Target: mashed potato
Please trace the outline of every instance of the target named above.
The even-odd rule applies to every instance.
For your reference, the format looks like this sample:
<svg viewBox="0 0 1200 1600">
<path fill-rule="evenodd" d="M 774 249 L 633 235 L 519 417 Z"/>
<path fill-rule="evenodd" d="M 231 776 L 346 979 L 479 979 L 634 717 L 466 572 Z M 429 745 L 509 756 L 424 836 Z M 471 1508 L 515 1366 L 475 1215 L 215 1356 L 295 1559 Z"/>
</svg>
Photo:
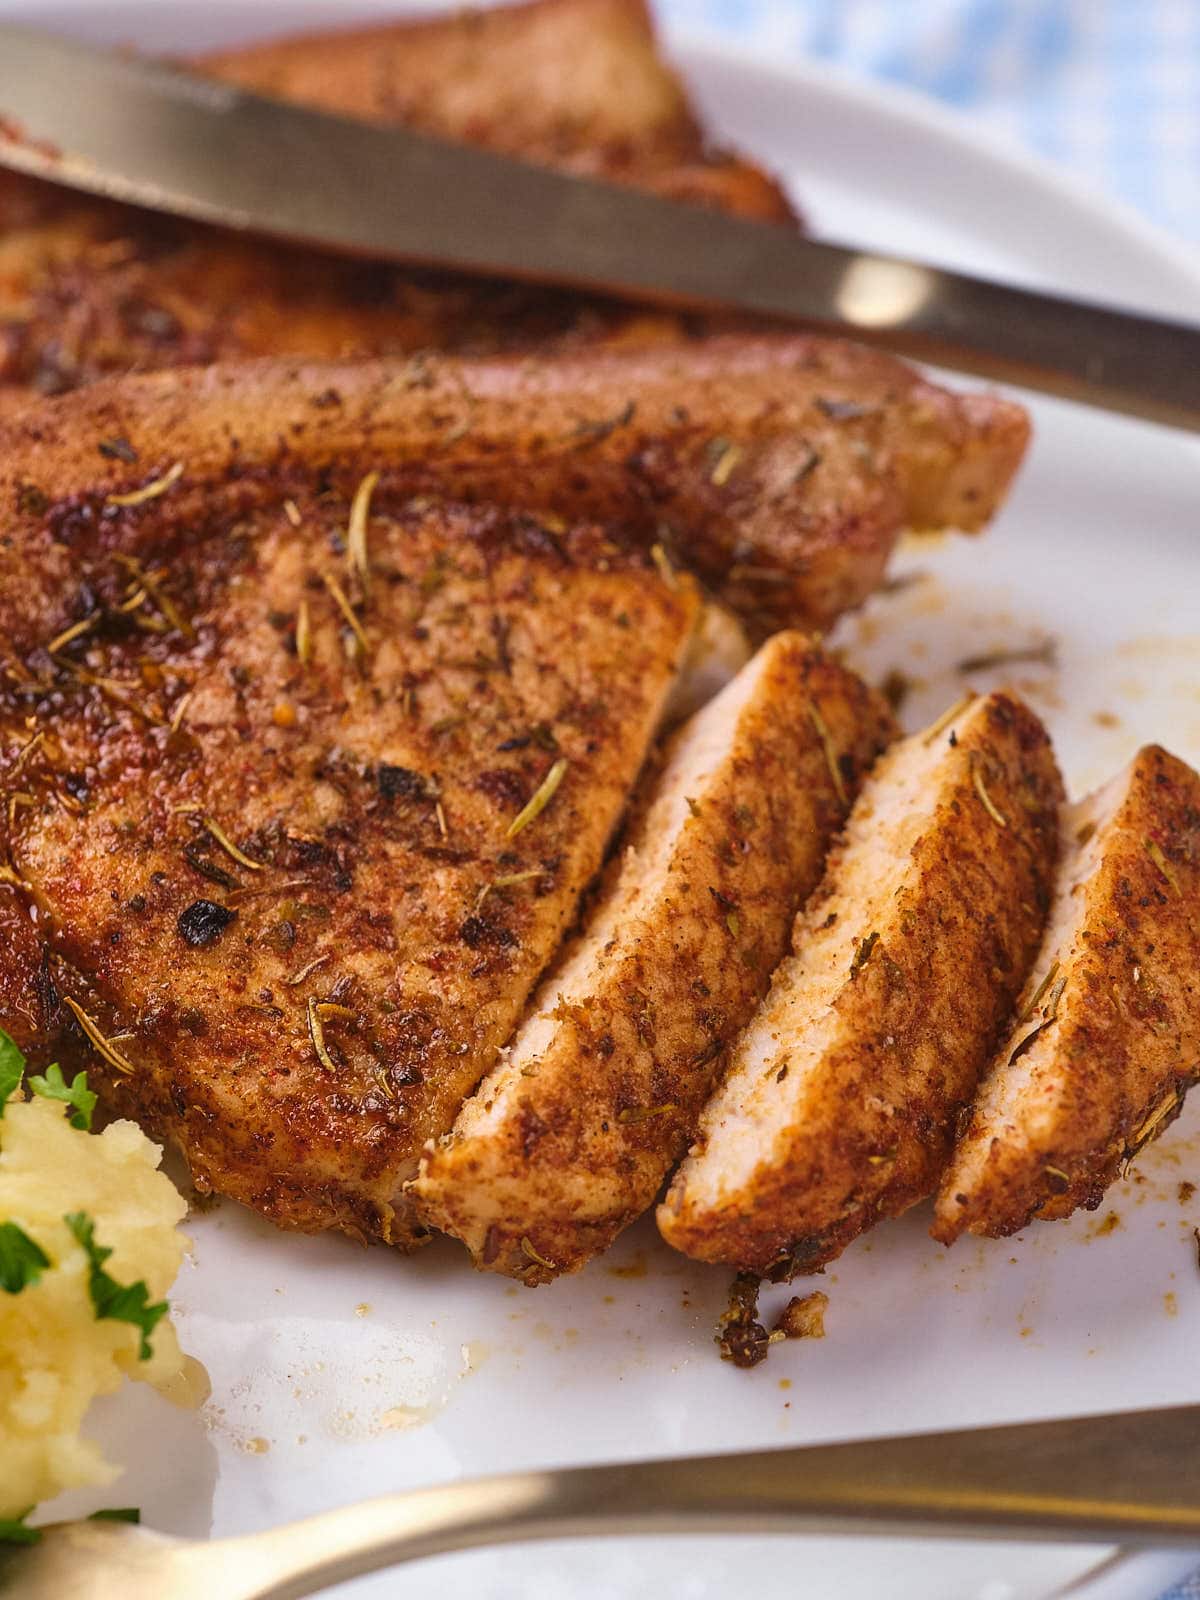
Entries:
<svg viewBox="0 0 1200 1600">
<path fill-rule="evenodd" d="M 127 1376 L 166 1386 L 181 1374 L 184 1362 L 174 1330 L 164 1315 L 148 1334 L 149 1358 L 142 1360 L 142 1330 L 132 1322 L 97 1315 L 94 1264 L 78 1235 L 87 1229 L 76 1217 L 81 1212 L 94 1226 L 94 1245 L 112 1251 L 101 1267 L 116 1286 L 145 1285 L 150 1306 L 162 1300 L 177 1274 L 188 1242 L 177 1228 L 187 1206 L 169 1179 L 157 1169 L 161 1152 L 131 1122 L 117 1122 L 98 1135 L 71 1125 L 65 1105 L 42 1097 L 25 1102 L 13 1097 L 0 1118 L 0 1226 L 13 1223 L 47 1261 L 36 1280 L 16 1290 L 0 1285 L 0 1519 L 14 1518 L 64 1488 L 107 1483 L 119 1474 L 79 1433 L 93 1397 L 117 1389 Z M 25 1250 L 13 1228 L 5 1236 Z"/>
</svg>

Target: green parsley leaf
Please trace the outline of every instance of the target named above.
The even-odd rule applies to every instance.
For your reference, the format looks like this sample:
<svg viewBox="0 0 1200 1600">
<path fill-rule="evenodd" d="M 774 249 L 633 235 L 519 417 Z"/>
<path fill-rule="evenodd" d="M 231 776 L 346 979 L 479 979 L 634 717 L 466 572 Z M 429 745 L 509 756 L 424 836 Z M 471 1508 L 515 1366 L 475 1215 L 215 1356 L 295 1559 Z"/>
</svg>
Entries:
<svg viewBox="0 0 1200 1600">
<path fill-rule="evenodd" d="M 8 1034 L 0 1028 L 0 1117 L 2 1117 L 6 1103 L 10 1097 L 20 1086 L 25 1068 L 25 1059 L 24 1054 Z"/>
<path fill-rule="evenodd" d="M 64 1221 L 89 1258 L 90 1265 L 89 1290 L 96 1318 L 128 1322 L 140 1330 L 140 1359 L 147 1360 L 152 1355 L 149 1336 L 168 1309 L 167 1303 L 148 1304 L 149 1293 L 145 1282 L 140 1280 L 130 1285 L 121 1285 L 104 1270 L 104 1264 L 112 1253 L 111 1249 L 99 1245 L 94 1238 L 95 1223 L 86 1213 L 78 1212 L 65 1215 Z"/>
<path fill-rule="evenodd" d="M 31 1545 L 37 1543 L 41 1537 L 41 1530 L 26 1526 L 26 1518 L 32 1513 L 33 1507 L 14 1519 L 0 1519 L 0 1543 Z"/>
<path fill-rule="evenodd" d="M 46 1099 L 62 1101 L 74 1108 L 69 1121 L 74 1128 L 90 1131 L 93 1111 L 97 1101 L 97 1095 L 88 1089 L 87 1071 L 76 1074 L 69 1085 L 65 1083 L 60 1066 L 54 1063 L 48 1067 L 45 1076 L 34 1075 L 29 1078 L 29 1087 L 36 1094 Z"/>
<path fill-rule="evenodd" d="M 88 1520 L 120 1522 L 120 1523 L 139 1524 L 141 1519 L 140 1508 L 134 1507 L 108 1508 L 98 1510 L 90 1514 Z"/>
<path fill-rule="evenodd" d="M 50 1265 L 49 1259 L 39 1245 L 28 1236 L 15 1222 L 7 1221 L 0 1224 L 0 1289 L 10 1294 L 15 1294 L 38 1282 L 44 1269 Z"/>
</svg>

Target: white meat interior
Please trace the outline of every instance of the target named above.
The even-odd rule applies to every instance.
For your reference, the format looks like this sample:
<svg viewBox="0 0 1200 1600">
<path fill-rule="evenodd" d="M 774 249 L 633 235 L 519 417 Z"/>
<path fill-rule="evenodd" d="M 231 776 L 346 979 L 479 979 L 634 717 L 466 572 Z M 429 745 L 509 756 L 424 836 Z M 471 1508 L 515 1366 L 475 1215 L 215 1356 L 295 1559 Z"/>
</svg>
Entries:
<svg viewBox="0 0 1200 1600">
<path fill-rule="evenodd" d="M 632 919 L 647 916 L 670 889 L 670 869 L 676 848 L 693 815 L 689 801 L 702 808 L 711 778 L 719 774 L 729 750 L 730 734 L 745 705 L 756 693 L 764 670 L 773 664 L 773 652 L 768 648 L 680 731 L 668 760 L 657 781 L 654 798 L 637 832 L 637 844 L 626 849 L 615 883 L 592 910 L 586 928 L 541 985 L 510 1047 L 459 1115 L 455 1130 L 470 1135 L 486 1128 L 490 1118 L 501 1121 L 505 1087 L 517 1088 L 549 1047 L 560 1025 L 553 1013 L 561 1001 L 570 1004 L 592 996 L 605 964 L 607 949 Z"/>
<path fill-rule="evenodd" d="M 909 852 L 934 815 L 944 780 L 964 758 L 949 746 L 950 731 L 966 727 L 985 702 L 976 701 L 931 739 L 927 731 L 904 740 L 882 758 L 864 787 L 831 864 L 833 895 L 821 888 L 798 917 L 793 932 L 793 953 L 779 966 L 765 1003 L 738 1042 L 727 1077 L 706 1114 L 705 1174 L 719 1184 L 718 1196 L 734 1195 L 750 1185 L 757 1166 L 773 1162 L 773 1144 L 801 1119 L 837 1025 L 831 1006 L 848 980 L 850 967 L 864 940 L 884 922 L 907 876 Z M 787 1072 L 781 1083 L 779 1073 L 786 1062 Z"/>
<path fill-rule="evenodd" d="M 1107 835 L 1126 796 L 1133 767 L 1128 768 L 1092 796 L 1062 809 L 1060 859 L 1051 913 L 1034 968 L 1016 1009 L 1016 1019 L 978 1093 L 975 1115 L 986 1122 L 989 1137 L 974 1143 L 965 1140 L 956 1155 L 955 1180 L 964 1189 L 977 1179 L 988 1154 L 992 1135 L 1020 1110 L 1021 1125 L 1034 1139 L 1051 1124 L 1055 1113 L 1054 1097 L 1025 1097 L 1056 1047 L 1053 1029 L 1043 1033 L 1014 1062 L 1011 1058 L 1021 1042 L 1043 1021 L 1058 979 L 1069 970 L 1087 910 L 1087 884 L 1100 866 L 1107 847 Z M 1046 981 L 1056 961 L 1060 965 L 1052 983 Z M 1038 1006 L 1031 1011 L 1031 1002 L 1038 995 Z"/>
</svg>

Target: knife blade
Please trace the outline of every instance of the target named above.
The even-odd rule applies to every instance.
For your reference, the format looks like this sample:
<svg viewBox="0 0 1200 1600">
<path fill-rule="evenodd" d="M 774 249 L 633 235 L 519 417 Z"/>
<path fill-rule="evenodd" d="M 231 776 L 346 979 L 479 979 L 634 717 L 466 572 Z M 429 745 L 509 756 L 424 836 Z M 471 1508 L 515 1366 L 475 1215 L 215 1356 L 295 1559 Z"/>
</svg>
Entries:
<svg viewBox="0 0 1200 1600">
<path fill-rule="evenodd" d="M 359 256 L 556 284 L 680 307 L 734 309 L 831 328 L 917 359 L 1200 432 L 1200 326 L 1004 285 L 924 264 L 807 238 L 783 226 L 749 221 L 618 186 L 582 179 L 401 128 L 350 120 L 259 96 L 164 63 L 80 45 L 16 25 L 0 25 L 0 164 L 88 192 L 214 224 Z"/>
</svg>

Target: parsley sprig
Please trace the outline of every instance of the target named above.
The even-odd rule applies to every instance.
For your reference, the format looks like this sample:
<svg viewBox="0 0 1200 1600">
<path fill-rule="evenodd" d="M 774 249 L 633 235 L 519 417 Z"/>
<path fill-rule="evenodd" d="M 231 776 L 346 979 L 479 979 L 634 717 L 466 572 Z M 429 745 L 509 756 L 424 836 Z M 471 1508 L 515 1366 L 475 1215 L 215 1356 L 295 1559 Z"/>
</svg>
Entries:
<svg viewBox="0 0 1200 1600">
<path fill-rule="evenodd" d="M 25 1070 L 25 1057 L 19 1048 L 7 1033 L 0 1029 L 0 1117 L 9 1098 L 20 1086 Z"/>
<path fill-rule="evenodd" d="M 13 1221 L 0 1222 L 0 1290 L 10 1294 L 16 1294 L 39 1281 L 43 1271 L 51 1264 L 49 1258 L 38 1244 L 33 1240 Z"/>
<path fill-rule="evenodd" d="M 149 1293 L 145 1282 L 141 1280 L 129 1285 L 119 1284 L 105 1269 L 104 1265 L 113 1251 L 96 1243 L 94 1222 L 84 1211 L 65 1215 L 64 1221 L 89 1258 L 89 1290 L 96 1318 L 121 1321 L 131 1324 L 140 1330 L 139 1359 L 148 1360 L 152 1354 L 149 1336 L 169 1308 L 166 1301 L 149 1304 Z"/>
<path fill-rule="evenodd" d="M 148 1360 L 151 1355 L 150 1335 L 168 1309 L 166 1301 L 150 1304 L 148 1287 L 143 1279 L 131 1284 L 120 1284 L 104 1268 L 113 1251 L 95 1241 L 95 1221 L 83 1211 L 67 1214 L 63 1219 L 89 1259 L 89 1292 L 96 1318 L 126 1322 L 139 1329 L 139 1359 Z M 0 1222 L 0 1289 L 13 1295 L 37 1283 L 51 1262 L 41 1247 L 13 1221 Z M 89 1131 L 97 1096 L 88 1088 L 86 1072 L 77 1074 L 68 1085 L 58 1064 L 52 1064 L 43 1075 L 31 1075 L 27 1083 L 35 1095 L 62 1102 L 71 1108 L 70 1124 L 79 1130 Z M 9 1099 L 21 1087 L 26 1065 L 24 1054 L 7 1033 L 0 1029 L 0 1118 Z"/>
<path fill-rule="evenodd" d="M 87 1073 L 83 1072 L 76 1075 L 69 1084 L 65 1082 L 60 1066 L 52 1063 L 44 1075 L 31 1075 L 28 1081 L 32 1092 L 44 1098 L 63 1102 L 73 1108 L 69 1119 L 73 1127 L 86 1131 L 90 1130 L 93 1112 L 97 1101 L 97 1095 L 88 1088 Z"/>
<path fill-rule="evenodd" d="M 14 1518 L 0 1519 L 0 1544 L 31 1545 L 38 1543 L 42 1537 L 42 1529 L 28 1526 L 27 1519 L 32 1513 L 33 1507 Z M 90 1514 L 87 1520 L 139 1524 L 141 1519 L 140 1507 L 119 1507 L 98 1510 Z"/>
<path fill-rule="evenodd" d="M 68 1085 L 58 1064 L 51 1064 L 44 1075 L 31 1075 L 27 1083 L 33 1093 L 43 1098 L 64 1102 L 71 1107 L 71 1126 L 84 1131 L 90 1130 L 97 1097 L 89 1088 L 86 1071 L 77 1074 Z M 9 1099 L 20 1088 L 26 1067 L 26 1059 L 16 1042 L 0 1028 L 0 1118 Z"/>
</svg>

